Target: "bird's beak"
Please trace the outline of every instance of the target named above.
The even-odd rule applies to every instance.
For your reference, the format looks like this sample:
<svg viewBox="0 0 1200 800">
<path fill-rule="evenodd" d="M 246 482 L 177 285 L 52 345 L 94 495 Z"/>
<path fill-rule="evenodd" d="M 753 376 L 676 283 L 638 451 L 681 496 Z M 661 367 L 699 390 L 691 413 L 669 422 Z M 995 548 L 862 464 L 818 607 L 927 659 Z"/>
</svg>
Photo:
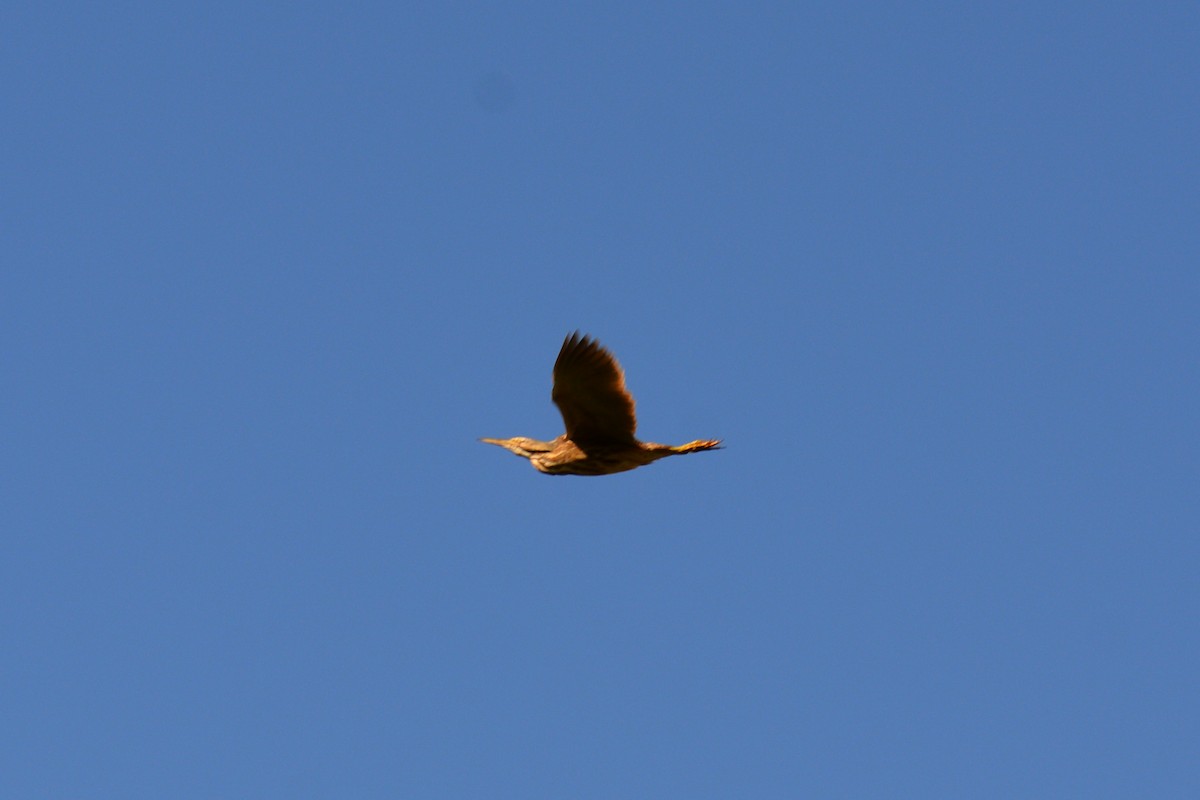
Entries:
<svg viewBox="0 0 1200 800">
<path fill-rule="evenodd" d="M 501 440 L 491 438 L 487 438 L 481 437 L 479 440 L 480 442 L 503 446 L 504 442 Z"/>
</svg>

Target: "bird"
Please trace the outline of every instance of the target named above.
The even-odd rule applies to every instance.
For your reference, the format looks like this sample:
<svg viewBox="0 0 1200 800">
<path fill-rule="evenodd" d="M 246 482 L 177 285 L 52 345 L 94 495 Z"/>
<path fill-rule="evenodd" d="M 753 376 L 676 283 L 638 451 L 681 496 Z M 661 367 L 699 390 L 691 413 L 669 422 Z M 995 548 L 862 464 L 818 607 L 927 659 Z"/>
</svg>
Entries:
<svg viewBox="0 0 1200 800">
<path fill-rule="evenodd" d="M 665 457 L 721 448 L 721 440 L 698 440 L 675 446 L 639 441 L 635 436 L 636 425 L 635 402 L 625 385 L 623 370 L 613 355 L 593 338 L 575 331 L 566 337 L 554 365 L 552 397 L 562 416 L 567 432 L 547 442 L 525 437 L 515 437 L 507 439 L 481 438 L 482 442 L 499 446 L 530 461 L 539 472 L 552 475 L 606 475 L 628 471 Z"/>
</svg>

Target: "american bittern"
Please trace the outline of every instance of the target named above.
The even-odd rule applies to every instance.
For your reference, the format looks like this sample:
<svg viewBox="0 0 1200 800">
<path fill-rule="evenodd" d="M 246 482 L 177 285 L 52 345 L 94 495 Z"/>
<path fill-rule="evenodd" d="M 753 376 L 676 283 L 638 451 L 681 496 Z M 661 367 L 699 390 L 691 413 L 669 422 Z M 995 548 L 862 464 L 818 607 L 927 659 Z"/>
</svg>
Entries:
<svg viewBox="0 0 1200 800">
<path fill-rule="evenodd" d="M 529 460 L 536 469 L 546 474 L 603 475 L 627 471 L 668 456 L 718 448 L 721 440 L 699 440 L 676 446 L 637 441 L 634 435 L 636 424 L 634 400 L 625 387 L 623 371 L 612 354 L 594 340 L 575 332 L 566 338 L 554 366 L 552 400 L 559 407 L 567 432 L 548 442 L 522 437 L 507 439 L 482 438 L 483 442 L 497 445 Z"/>
</svg>

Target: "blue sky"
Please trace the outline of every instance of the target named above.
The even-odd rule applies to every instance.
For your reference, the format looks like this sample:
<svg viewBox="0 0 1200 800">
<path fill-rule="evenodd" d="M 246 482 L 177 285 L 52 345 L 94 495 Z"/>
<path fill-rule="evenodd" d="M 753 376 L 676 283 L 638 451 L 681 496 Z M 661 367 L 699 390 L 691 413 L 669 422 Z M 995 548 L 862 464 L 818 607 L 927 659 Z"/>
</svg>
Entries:
<svg viewBox="0 0 1200 800">
<path fill-rule="evenodd" d="M 16 3 L 0 11 L 0 187 L 5 270 L 0 271 L 0 506 L 5 534 L 0 569 L 0 794 L 6 797 L 925 798 L 1187 797 L 1200 792 L 1198 325 L 1200 298 L 1200 13 L 1188 3 L 469 4 Z M 565 333 L 595 334 L 622 360 L 647 440 L 725 439 L 728 447 L 607 478 L 551 478 L 476 438 L 558 434 L 549 370 Z"/>
</svg>

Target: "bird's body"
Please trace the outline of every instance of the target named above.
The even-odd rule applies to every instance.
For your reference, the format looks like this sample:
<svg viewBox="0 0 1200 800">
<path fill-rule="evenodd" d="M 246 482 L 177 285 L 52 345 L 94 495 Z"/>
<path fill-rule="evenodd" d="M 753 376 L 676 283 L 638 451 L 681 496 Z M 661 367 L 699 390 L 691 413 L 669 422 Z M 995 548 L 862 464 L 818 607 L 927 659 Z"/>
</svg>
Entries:
<svg viewBox="0 0 1200 800">
<path fill-rule="evenodd" d="M 614 357 L 594 340 L 576 333 L 566 338 L 555 364 L 552 397 L 563 417 L 567 432 L 547 442 L 521 437 L 480 440 L 500 446 L 528 459 L 537 470 L 548 474 L 601 475 L 627 471 L 668 456 L 718 448 L 720 440 L 699 440 L 677 446 L 640 442 L 635 437 L 636 421 L 634 400 L 625 387 L 623 372 Z"/>
</svg>

